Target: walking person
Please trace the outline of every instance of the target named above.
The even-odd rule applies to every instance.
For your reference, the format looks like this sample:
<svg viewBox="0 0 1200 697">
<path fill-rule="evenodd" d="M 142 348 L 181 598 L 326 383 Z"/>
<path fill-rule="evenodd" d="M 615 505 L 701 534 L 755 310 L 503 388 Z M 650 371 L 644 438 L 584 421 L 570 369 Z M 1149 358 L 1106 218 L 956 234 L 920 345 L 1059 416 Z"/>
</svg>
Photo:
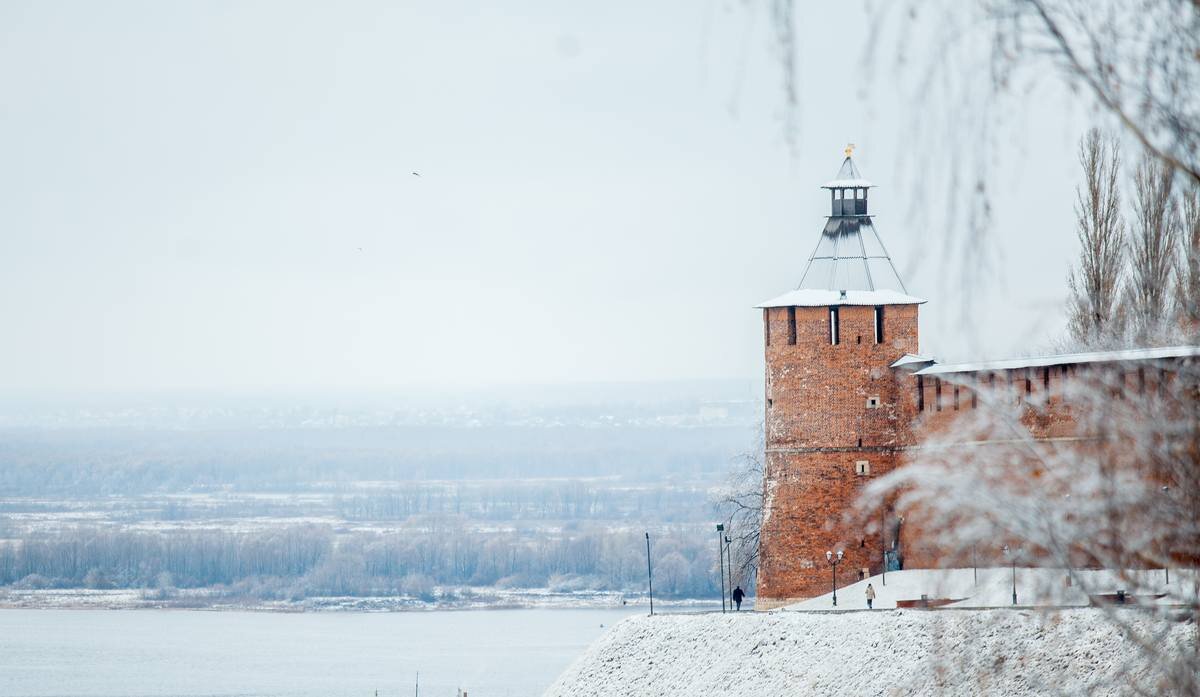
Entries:
<svg viewBox="0 0 1200 697">
<path fill-rule="evenodd" d="M 740 611 L 740 606 L 742 601 L 745 595 L 739 584 L 732 593 L 732 598 L 736 606 L 736 611 Z"/>
<path fill-rule="evenodd" d="M 876 593 L 871 583 L 869 583 L 865 591 L 868 609 L 873 609 L 873 601 L 876 597 Z"/>
</svg>

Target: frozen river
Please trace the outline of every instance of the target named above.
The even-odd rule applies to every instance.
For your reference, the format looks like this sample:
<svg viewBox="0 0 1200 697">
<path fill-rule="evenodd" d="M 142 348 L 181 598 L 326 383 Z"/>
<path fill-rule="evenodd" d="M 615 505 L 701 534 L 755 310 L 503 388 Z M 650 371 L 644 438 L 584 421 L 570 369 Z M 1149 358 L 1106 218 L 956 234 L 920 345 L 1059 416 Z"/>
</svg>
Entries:
<svg viewBox="0 0 1200 697">
<path fill-rule="evenodd" d="M 639 609 L 620 610 L 495 610 L 383 613 L 284 613 L 160 610 L 0 610 L 0 695 L 7 697 L 85 696 L 90 697 L 182 697 L 251 696 L 316 697 L 413 695 L 415 673 L 420 672 L 421 696 L 453 697 L 460 686 L 473 697 L 539 695 L 569 663 L 609 626 Z"/>
</svg>

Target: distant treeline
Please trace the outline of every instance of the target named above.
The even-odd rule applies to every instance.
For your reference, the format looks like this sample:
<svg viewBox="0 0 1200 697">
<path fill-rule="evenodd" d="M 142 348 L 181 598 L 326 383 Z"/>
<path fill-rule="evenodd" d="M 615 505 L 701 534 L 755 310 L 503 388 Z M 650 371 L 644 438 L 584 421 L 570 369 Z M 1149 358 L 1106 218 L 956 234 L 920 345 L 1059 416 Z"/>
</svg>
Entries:
<svg viewBox="0 0 1200 697">
<path fill-rule="evenodd" d="M 406 530 L 395 532 L 354 531 L 337 533 L 328 526 L 304 525 L 247 533 L 211 531 L 187 532 L 153 532 L 77 529 L 0 542 L 0 584 L 31 588 L 143 588 L 167 595 L 179 588 L 216 587 L 230 594 L 267 599 L 298 599 L 308 596 L 349 595 L 407 595 L 432 600 L 435 587 L 488 586 L 566 590 L 643 590 L 646 570 L 645 539 L 641 532 L 582 528 L 551 536 L 466 531 L 453 516 L 431 516 Z M 673 527 L 654 534 L 655 591 L 667 596 L 701 597 L 717 593 L 715 550 L 696 528 Z"/>
<path fill-rule="evenodd" d="M 609 521 L 651 524 L 702 522 L 712 519 L 709 488 L 696 483 L 685 485 L 631 485 L 619 480 L 561 481 L 545 480 L 488 481 L 387 483 L 386 488 L 365 487 L 355 494 L 341 493 L 266 495 L 251 493 L 218 493 L 199 497 L 177 494 L 142 494 L 135 497 L 84 499 L 109 519 L 123 523 L 139 521 L 211 521 L 216 525 L 243 518 L 276 518 L 282 522 L 299 517 L 332 517 L 348 521 L 407 521 L 411 516 L 450 515 L 487 522 Z M 0 500 L 0 538 L 21 535 L 23 528 L 5 516 L 16 514 L 34 514 L 46 518 L 78 511 L 80 500 L 24 497 Z"/>
<path fill-rule="evenodd" d="M 755 441 L 752 428 L 732 426 L 492 427 L 408 426 L 371 428 L 198 431 L 81 430 L 14 430 L 0 433 L 0 496 L 77 496 L 220 490 L 292 492 L 347 489 L 364 480 L 411 481 L 436 480 L 606 477 L 619 476 L 631 481 L 661 481 L 668 478 L 709 479 L 726 471 L 731 459 Z"/>
</svg>

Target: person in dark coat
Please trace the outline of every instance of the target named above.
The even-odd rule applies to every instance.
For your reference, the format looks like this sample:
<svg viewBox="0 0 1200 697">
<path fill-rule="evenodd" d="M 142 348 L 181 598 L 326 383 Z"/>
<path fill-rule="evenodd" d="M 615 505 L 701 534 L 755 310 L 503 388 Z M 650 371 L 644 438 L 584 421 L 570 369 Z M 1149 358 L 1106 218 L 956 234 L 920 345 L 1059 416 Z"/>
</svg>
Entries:
<svg viewBox="0 0 1200 697">
<path fill-rule="evenodd" d="M 740 606 L 745 595 L 744 591 L 740 588 L 740 584 L 739 586 L 735 588 L 732 594 L 732 598 L 736 606 L 736 610 L 740 612 Z"/>
</svg>

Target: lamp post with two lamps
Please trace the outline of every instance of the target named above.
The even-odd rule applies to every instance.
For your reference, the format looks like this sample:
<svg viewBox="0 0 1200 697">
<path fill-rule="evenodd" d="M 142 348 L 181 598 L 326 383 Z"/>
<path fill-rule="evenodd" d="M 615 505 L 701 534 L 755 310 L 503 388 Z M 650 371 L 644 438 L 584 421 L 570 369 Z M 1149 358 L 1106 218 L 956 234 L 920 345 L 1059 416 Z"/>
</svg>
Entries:
<svg viewBox="0 0 1200 697">
<path fill-rule="evenodd" d="M 724 556 L 725 548 L 723 540 L 724 534 L 724 525 L 720 523 L 716 525 L 716 529 L 718 536 L 718 543 L 719 557 L 718 574 L 721 586 L 722 602 L 722 613 L 726 612 L 725 563 L 725 558 Z"/>
<path fill-rule="evenodd" d="M 836 568 L 843 560 L 843 550 L 838 550 L 836 554 L 836 560 L 832 551 L 827 551 L 826 556 L 831 568 L 832 588 L 832 600 L 833 606 L 837 607 L 836 582 Z"/>
</svg>

